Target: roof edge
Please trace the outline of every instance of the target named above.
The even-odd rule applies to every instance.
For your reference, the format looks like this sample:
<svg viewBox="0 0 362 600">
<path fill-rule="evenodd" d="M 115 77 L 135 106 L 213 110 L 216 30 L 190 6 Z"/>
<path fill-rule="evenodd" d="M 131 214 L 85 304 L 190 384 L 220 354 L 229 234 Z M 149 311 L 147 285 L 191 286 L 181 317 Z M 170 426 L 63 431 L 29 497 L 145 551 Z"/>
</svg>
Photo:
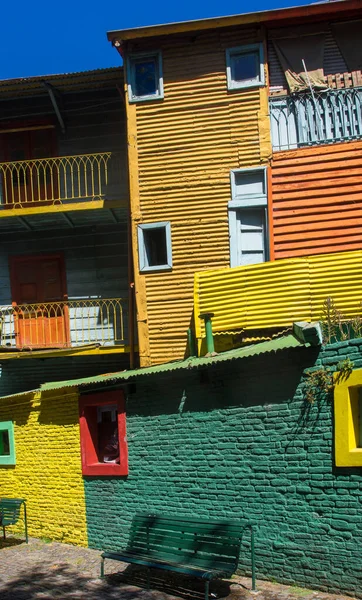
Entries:
<svg viewBox="0 0 362 600">
<path fill-rule="evenodd" d="M 256 12 L 245 13 L 236 15 L 170 23 L 139 27 L 121 30 L 114 30 L 107 32 L 107 39 L 114 45 L 121 45 L 121 42 L 134 39 L 145 38 L 195 31 L 255 23 L 264 23 L 276 21 L 281 21 L 292 18 L 325 15 L 333 15 L 342 12 L 346 12 L 361 8 L 360 0 L 338 0 L 331 2 L 325 2 L 300 6 Z"/>
</svg>

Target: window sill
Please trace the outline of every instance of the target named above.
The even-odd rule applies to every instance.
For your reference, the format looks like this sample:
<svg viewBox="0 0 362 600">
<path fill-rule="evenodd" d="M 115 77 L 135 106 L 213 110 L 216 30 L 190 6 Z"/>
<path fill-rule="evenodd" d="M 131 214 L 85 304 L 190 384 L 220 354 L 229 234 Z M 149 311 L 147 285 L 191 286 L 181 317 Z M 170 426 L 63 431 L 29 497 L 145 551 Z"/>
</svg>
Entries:
<svg viewBox="0 0 362 600">
<path fill-rule="evenodd" d="M 126 472 L 123 465 L 113 463 L 96 463 L 84 466 L 83 467 L 83 476 L 124 476 L 128 475 L 128 469 Z"/>
</svg>

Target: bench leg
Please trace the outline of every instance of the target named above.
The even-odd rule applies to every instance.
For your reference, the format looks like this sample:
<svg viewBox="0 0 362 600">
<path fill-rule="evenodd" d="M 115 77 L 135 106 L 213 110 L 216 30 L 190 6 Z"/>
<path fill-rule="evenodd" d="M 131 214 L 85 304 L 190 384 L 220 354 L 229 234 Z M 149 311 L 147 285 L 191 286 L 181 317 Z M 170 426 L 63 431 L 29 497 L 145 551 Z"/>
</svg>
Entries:
<svg viewBox="0 0 362 600">
<path fill-rule="evenodd" d="M 101 567 L 100 578 L 103 579 L 104 579 L 105 575 L 104 570 L 104 564 L 105 560 L 102 556 L 101 561 Z"/>
<path fill-rule="evenodd" d="M 25 501 L 24 503 L 24 518 L 25 534 L 25 538 L 27 545 L 28 543 L 28 532 L 27 519 L 27 515 Z"/>
<path fill-rule="evenodd" d="M 211 581 L 207 580 L 205 582 L 205 600 L 209 600 L 209 588 L 210 582 Z"/>
<path fill-rule="evenodd" d="M 146 589 L 149 590 L 150 590 L 151 587 L 150 582 L 150 570 L 151 569 L 147 568 L 147 572 L 146 587 L 147 585 Z"/>
<path fill-rule="evenodd" d="M 252 590 L 255 591 L 256 589 L 256 584 L 255 563 L 255 542 L 254 529 L 252 525 L 251 528 L 251 557 L 252 577 Z"/>
<path fill-rule="evenodd" d="M 5 526 L 3 526 L 3 539 L 5 542 L 6 539 Z"/>
</svg>

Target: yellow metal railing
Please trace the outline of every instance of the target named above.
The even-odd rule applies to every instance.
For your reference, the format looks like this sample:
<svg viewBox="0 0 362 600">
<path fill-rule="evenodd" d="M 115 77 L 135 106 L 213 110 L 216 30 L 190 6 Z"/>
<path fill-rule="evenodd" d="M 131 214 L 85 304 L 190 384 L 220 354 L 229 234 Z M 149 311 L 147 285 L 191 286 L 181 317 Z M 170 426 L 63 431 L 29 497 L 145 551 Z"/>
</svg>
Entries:
<svg viewBox="0 0 362 600">
<path fill-rule="evenodd" d="M 29 348 L 70 348 L 94 343 L 106 346 L 124 345 L 124 308 L 126 304 L 125 300 L 117 298 L 105 299 L 81 299 L 46 303 L 42 304 L 27 304 L 7 306 L 0 306 L 0 346 L 22 349 Z"/>
<path fill-rule="evenodd" d="M 65 201 L 83 199 L 94 200 L 104 198 L 108 179 L 108 163 L 111 156 L 110 152 L 90 154 L 26 160 L 0 163 L 1 195 L 1 203 L 4 207 L 17 208 L 27 205 L 45 203 L 61 203 Z"/>
<path fill-rule="evenodd" d="M 341 313 L 348 319 L 361 314 L 362 288 L 362 251 L 353 251 L 281 260 L 242 267 L 199 272 L 195 274 L 194 301 L 196 338 L 201 339 L 205 336 L 203 320 L 198 317 L 203 313 L 213 313 L 212 325 L 214 333 L 250 332 L 268 329 L 289 327 L 296 321 L 316 321 L 321 318 L 324 304 L 327 298 L 332 298 Z"/>
</svg>

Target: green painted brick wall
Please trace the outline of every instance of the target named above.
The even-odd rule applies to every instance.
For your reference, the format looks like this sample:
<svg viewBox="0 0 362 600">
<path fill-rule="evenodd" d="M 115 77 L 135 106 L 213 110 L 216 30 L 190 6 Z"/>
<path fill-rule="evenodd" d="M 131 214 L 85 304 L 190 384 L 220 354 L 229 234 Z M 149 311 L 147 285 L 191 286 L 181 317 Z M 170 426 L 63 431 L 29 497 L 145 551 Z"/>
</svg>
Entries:
<svg viewBox="0 0 362 600">
<path fill-rule="evenodd" d="M 138 511 L 210 517 L 246 517 L 257 523 L 257 577 L 336 592 L 343 592 L 362 597 L 362 469 L 343 469 L 334 467 L 333 430 L 333 404 L 326 396 L 312 406 L 304 400 L 305 368 L 324 365 L 334 368 L 341 359 L 349 355 L 357 367 L 362 367 L 362 339 L 328 346 L 318 354 L 316 349 L 295 349 L 215 366 L 204 372 L 195 371 L 175 373 L 166 377 L 149 376 L 138 382 L 135 391 L 127 397 L 127 426 L 129 453 L 129 476 L 125 478 L 85 478 L 85 486 L 89 542 L 92 547 L 107 549 L 120 548 L 126 544 L 131 517 Z M 245 536 L 239 571 L 250 573 L 249 543 Z"/>
</svg>

